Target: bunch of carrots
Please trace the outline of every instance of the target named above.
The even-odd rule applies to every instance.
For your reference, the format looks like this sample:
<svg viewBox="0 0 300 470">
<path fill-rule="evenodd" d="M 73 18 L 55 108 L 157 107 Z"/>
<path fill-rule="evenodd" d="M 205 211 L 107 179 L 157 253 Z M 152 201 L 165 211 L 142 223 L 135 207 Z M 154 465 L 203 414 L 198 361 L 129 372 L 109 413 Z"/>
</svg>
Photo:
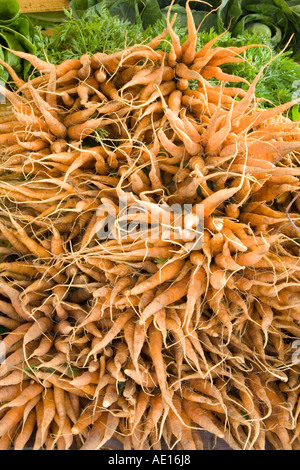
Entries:
<svg viewBox="0 0 300 470">
<path fill-rule="evenodd" d="M 244 61 L 243 53 L 248 47 L 214 47 L 217 37 L 196 51 L 197 30 L 187 1 L 188 39 L 182 44 L 172 27 L 176 18 L 168 15 L 166 31 L 146 44 L 138 44 L 116 53 L 88 55 L 55 66 L 23 52 L 14 52 L 19 57 L 30 61 L 36 71 L 35 76 L 24 83 L 2 59 L 14 83 L 15 91 L 0 89 L 11 104 L 11 114 L 0 119 L 0 324 L 6 331 L 0 344 L 6 356 L 0 367 L 0 449 L 22 449 L 30 444 L 35 449 L 102 449 L 117 439 L 126 450 L 162 449 L 197 450 L 204 448 L 199 432 L 201 428 L 226 441 L 232 449 L 263 450 L 268 443 L 275 449 L 300 450 L 300 427 L 299 360 L 296 347 L 300 338 L 300 197 L 300 131 L 297 122 L 290 121 L 285 112 L 300 100 L 264 110 L 254 92 L 263 68 L 246 92 L 238 88 L 214 86 L 207 80 L 213 77 L 224 82 L 241 82 L 240 78 L 223 73 L 222 64 Z M 178 231 L 172 220 L 170 237 L 142 237 L 142 230 L 113 238 L 96 236 L 108 221 L 98 207 L 110 207 L 119 214 L 115 223 L 121 224 L 123 214 L 118 212 L 121 197 L 131 209 L 137 205 L 144 210 L 131 219 L 147 226 L 163 219 L 172 204 L 192 206 L 187 230 Z M 202 210 L 204 227 L 201 247 L 195 248 L 198 209 Z M 171 37 L 169 53 L 157 48 Z"/>
</svg>

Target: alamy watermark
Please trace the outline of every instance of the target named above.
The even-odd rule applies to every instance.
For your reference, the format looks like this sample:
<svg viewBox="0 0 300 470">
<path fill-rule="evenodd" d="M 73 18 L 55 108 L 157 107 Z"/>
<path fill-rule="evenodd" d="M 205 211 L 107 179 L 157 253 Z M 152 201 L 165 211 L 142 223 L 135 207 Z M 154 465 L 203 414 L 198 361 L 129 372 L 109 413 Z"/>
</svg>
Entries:
<svg viewBox="0 0 300 470">
<path fill-rule="evenodd" d="M 113 239 L 122 241 L 126 238 L 132 240 L 148 240 L 155 243 L 155 241 L 170 241 L 177 242 L 189 247 L 189 251 L 201 249 L 202 244 L 202 240 L 204 229 L 204 218 L 203 205 L 179 204 L 174 204 L 170 206 L 165 203 L 158 204 L 147 201 L 134 200 L 129 202 L 127 196 L 120 196 L 118 206 L 112 202 L 108 201 L 99 206 L 97 213 L 98 222 L 97 229 L 97 236 L 99 240 L 104 240 Z"/>
<path fill-rule="evenodd" d="M 0 104 L 6 104 L 6 99 L 5 95 L 0 92 Z M 2 82 L 0 79 L 0 85 L 4 86 L 3 80 Z"/>
<path fill-rule="evenodd" d="M 294 340 L 292 344 L 292 350 L 294 351 L 292 355 L 292 362 L 294 365 L 299 364 L 300 364 L 300 340 Z"/>
<path fill-rule="evenodd" d="M 5 345 L 3 341 L 0 341 L 0 364 L 3 364 L 5 362 L 6 356 L 6 349 Z"/>
</svg>

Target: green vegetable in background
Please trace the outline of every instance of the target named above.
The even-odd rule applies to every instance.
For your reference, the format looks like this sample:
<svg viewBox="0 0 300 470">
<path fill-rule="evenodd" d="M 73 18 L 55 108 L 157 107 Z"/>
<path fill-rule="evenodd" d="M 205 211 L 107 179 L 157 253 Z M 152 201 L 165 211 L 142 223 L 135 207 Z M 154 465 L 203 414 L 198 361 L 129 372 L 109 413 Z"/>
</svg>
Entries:
<svg viewBox="0 0 300 470">
<path fill-rule="evenodd" d="M 131 25 L 128 21 L 122 20 L 118 17 L 112 17 L 102 5 L 100 14 L 88 11 L 80 18 L 74 18 L 70 12 L 66 12 L 68 19 L 55 28 L 53 37 L 45 35 L 43 44 L 38 47 L 37 55 L 45 60 L 45 54 L 49 61 L 57 64 L 68 58 L 79 57 L 87 52 L 91 54 L 98 52 L 112 52 L 123 49 L 126 43 L 128 44 L 137 39 L 142 32 L 142 28 L 137 25 Z"/>
<path fill-rule="evenodd" d="M 253 22 L 248 23 L 247 28 L 248 32 L 249 32 L 255 35 L 261 35 L 265 36 L 270 39 L 272 38 L 272 31 L 270 27 L 266 25 L 256 21 L 251 21 Z"/>
<path fill-rule="evenodd" d="M 293 35 L 291 45 L 296 55 L 299 55 L 300 37 L 300 32 L 299 28 L 300 20 L 300 2 L 292 0 L 263 0 L 259 2 L 255 2 L 252 0 L 222 0 L 218 11 L 219 25 L 219 32 L 229 27 L 234 36 L 242 35 L 248 29 L 252 32 L 256 32 L 259 24 L 264 28 L 265 33 L 269 36 L 271 30 L 271 45 L 284 47 Z"/>
<path fill-rule="evenodd" d="M 5 24 L 13 22 L 19 15 L 20 11 L 20 6 L 17 0 L 11 0 L 7 1 L 3 0 L 0 0 L 0 24 Z"/>
<path fill-rule="evenodd" d="M 5 68 L 1 65 L 0 66 L 0 85 L 3 86 L 4 86 L 9 77 L 9 74 Z M 5 60 L 4 53 L 2 48 L 0 48 L 0 58 L 3 60 Z M 1 96 L 0 94 L 0 98 L 1 100 Z"/>
<path fill-rule="evenodd" d="M 6 62 L 11 65 L 19 76 L 26 79 L 31 68 L 30 64 L 26 61 L 22 60 L 6 49 L 7 48 L 14 50 L 26 51 L 32 54 L 36 53 L 35 39 L 37 38 L 37 32 L 30 19 L 23 15 L 20 15 L 20 6 L 17 0 L 0 0 L 0 57 Z M 0 65 L 0 81 L 4 86 L 8 79 L 8 75 L 6 69 Z"/>
<path fill-rule="evenodd" d="M 56 11 L 54 12 L 42 12 L 32 13 L 26 14 L 26 17 L 31 21 L 32 25 L 36 26 L 44 30 L 51 30 L 66 19 L 66 15 L 64 11 Z"/>
<path fill-rule="evenodd" d="M 208 14 L 209 12 L 205 10 L 202 11 L 198 10 L 193 10 L 193 15 L 196 27 L 198 27 L 201 23 L 201 31 L 209 31 L 212 27 L 217 30 L 218 26 L 218 18 L 216 13 L 212 13 Z M 177 13 L 177 17 L 176 21 L 183 27 L 187 27 L 187 18 L 185 6 L 178 4 L 174 4 L 171 11 L 171 14 Z M 162 13 L 166 16 L 169 9 L 169 5 L 162 8 Z"/>
<path fill-rule="evenodd" d="M 70 6 L 71 11 L 76 18 L 83 18 L 88 8 L 91 15 L 92 14 L 96 14 L 101 15 L 102 9 L 104 6 L 112 16 L 118 16 L 121 20 L 128 21 L 132 24 L 141 25 L 145 30 L 149 25 L 154 25 L 156 21 L 162 18 L 162 13 L 159 4 L 157 0 L 72 0 Z"/>
<path fill-rule="evenodd" d="M 87 53 L 92 54 L 98 52 L 114 52 L 134 43 L 145 41 L 156 36 L 162 32 L 166 25 L 163 17 L 145 29 L 141 23 L 133 24 L 127 19 L 122 19 L 117 15 L 113 16 L 107 9 L 103 2 L 87 11 L 79 18 L 75 18 L 72 13 L 66 11 L 67 19 L 55 28 L 53 38 L 45 35 L 44 42 L 39 44 L 37 50 L 38 57 L 45 59 L 57 64 L 66 59 L 80 56 Z M 180 35 L 184 35 L 186 31 L 176 26 L 175 29 Z"/>
<path fill-rule="evenodd" d="M 72 0 L 70 4 L 70 8 L 72 11 L 73 15 L 77 18 L 79 18 L 83 16 L 87 9 L 88 9 L 96 5 L 99 2 L 96 0 Z"/>
</svg>

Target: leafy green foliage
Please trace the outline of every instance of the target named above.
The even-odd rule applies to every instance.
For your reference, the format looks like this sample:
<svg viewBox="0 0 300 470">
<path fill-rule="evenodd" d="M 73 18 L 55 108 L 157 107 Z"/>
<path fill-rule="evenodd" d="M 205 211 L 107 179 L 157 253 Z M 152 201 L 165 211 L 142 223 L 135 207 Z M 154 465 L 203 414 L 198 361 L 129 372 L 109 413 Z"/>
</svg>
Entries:
<svg viewBox="0 0 300 470">
<path fill-rule="evenodd" d="M 35 54 L 36 50 L 35 44 L 35 40 L 38 34 L 30 20 L 30 19 L 23 15 L 20 15 L 20 7 L 18 1 L 12 0 L 8 2 L 5 0 L 0 0 L 0 57 L 6 62 L 13 67 L 16 72 L 23 78 L 27 78 L 30 69 L 30 65 L 27 61 L 23 61 L 5 48 L 22 51 L 24 51 Z M 5 85 L 9 77 L 8 73 L 4 67 L 0 65 L 0 84 Z"/>
<path fill-rule="evenodd" d="M 98 4 L 96 12 L 93 8 L 87 11 L 79 18 L 75 18 L 72 12 L 65 11 L 67 19 L 54 29 L 54 37 L 45 36 L 44 42 L 39 44 L 37 50 L 38 57 L 45 59 L 45 55 L 52 63 L 59 63 L 64 60 L 74 57 L 79 57 L 84 54 L 88 53 L 93 54 L 97 52 L 115 52 L 135 43 L 141 43 L 155 37 L 165 29 L 166 23 L 163 18 L 158 19 L 155 23 L 150 25 L 145 30 L 141 23 L 137 24 L 131 24 L 129 20 L 121 19 L 118 15 L 112 16 L 104 4 Z M 175 31 L 181 36 L 186 35 L 186 28 L 176 24 Z M 169 49 L 168 40 L 171 38 L 167 37 L 161 48 Z"/>
<path fill-rule="evenodd" d="M 155 24 L 158 19 L 162 18 L 162 13 L 157 0 L 72 0 L 70 7 L 73 13 L 76 18 L 82 18 L 87 10 L 88 8 L 91 14 L 101 14 L 103 6 L 107 9 L 112 16 L 117 16 L 123 20 L 128 21 L 132 24 L 142 25 L 144 29 L 151 25 Z"/>
<path fill-rule="evenodd" d="M 24 370 L 28 374 L 34 374 L 34 372 L 39 370 L 39 368 L 40 364 L 32 364 L 32 365 L 24 367 L 23 371 Z M 42 369 L 42 372 L 44 372 L 52 374 L 56 374 L 57 372 L 55 369 L 51 368 L 46 368 L 46 367 Z"/>
<path fill-rule="evenodd" d="M 159 264 L 163 263 L 163 264 L 167 262 L 169 259 L 168 257 L 167 259 L 161 258 L 155 258 L 154 261 L 154 263 Z"/>
<path fill-rule="evenodd" d="M 49 60 L 54 63 L 59 63 L 66 59 L 80 56 L 87 53 L 93 54 L 97 52 L 106 52 L 108 53 L 123 49 L 126 44 L 129 45 L 136 41 L 143 30 L 137 25 L 131 25 L 128 21 L 122 20 L 116 16 L 112 17 L 106 8 L 101 7 L 101 15 L 87 11 L 81 18 L 77 18 L 69 14 L 68 20 L 63 22 L 55 28 L 53 38 L 49 36 L 45 36 L 44 45 L 38 49 L 38 55 L 44 57 L 43 47 L 45 49 L 46 55 Z"/>
<path fill-rule="evenodd" d="M 75 367 L 70 365 L 70 363 L 64 363 L 63 365 L 67 367 L 67 375 L 71 378 L 73 379 L 80 376 L 81 374 L 80 369 L 79 369 Z"/>
<path fill-rule="evenodd" d="M 0 24 L 4 24 L 11 23 L 19 16 L 20 10 L 20 6 L 17 0 L 9 0 L 11 1 L 4 0 L 0 0 Z"/>
</svg>

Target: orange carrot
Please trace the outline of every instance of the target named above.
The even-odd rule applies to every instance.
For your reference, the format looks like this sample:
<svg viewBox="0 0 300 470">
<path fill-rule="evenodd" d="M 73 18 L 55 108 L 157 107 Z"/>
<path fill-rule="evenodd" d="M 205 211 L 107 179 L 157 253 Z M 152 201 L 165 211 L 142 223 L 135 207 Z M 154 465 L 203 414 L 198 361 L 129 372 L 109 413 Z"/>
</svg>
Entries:
<svg viewBox="0 0 300 470">
<path fill-rule="evenodd" d="M 221 438 L 225 437 L 224 434 L 220 429 L 215 423 L 216 420 L 210 412 L 204 409 L 198 404 L 185 399 L 183 399 L 183 405 L 184 409 L 188 415 L 194 422 L 198 424 L 204 429 L 208 431 Z"/>
<path fill-rule="evenodd" d="M 99 352 L 108 345 L 123 328 L 126 323 L 135 315 L 135 311 L 131 309 L 128 309 L 118 317 L 114 324 L 107 334 L 105 335 L 103 339 L 98 342 L 91 350 L 88 355 L 88 358 L 93 355 L 95 356 Z"/>
<path fill-rule="evenodd" d="M 80 434 L 86 427 L 93 423 L 97 421 L 103 413 L 103 411 L 99 409 L 94 410 L 93 406 L 90 405 L 84 409 L 81 415 L 78 420 L 72 428 L 72 433 L 76 435 Z"/>
<path fill-rule="evenodd" d="M 169 263 L 168 262 L 156 273 L 146 280 L 141 283 L 130 290 L 130 295 L 136 295 L 140 294 L 157 286 L 175 277 L 176 275 L 182 268 L 185 263 L 185 260 L 179 259 Z"/>
<path fill-rule="evenodd" d="M 167 380 L 166 369 L 162 354 L 163 344 L 163 340 L 161 332 L 155 328 L 153 324 L 149 327 L 149 345 L 151 356 L 153 363 L 157 376 L 157 378 L 162 395 L 163 399 L 169 404 L 171 399 L 170 397 L 170 393 L 167 387 Z"/>
<path fill-rule="evenodd" d="M 39 337 L 47 331 L 53 326 L 53 323 L 51 319 L 47 317 L 43 317 L 38 319 L 37 319 L 34 324 L 30 327 L 26 333 L 25 333 L 23 341 L 24 341 L 24 346 L 30 342 L 38 338 Z"/>
<path fill-rule="evenodd" d="M 146 320 L 156 312 L 169 305 L 175 302 L 185 296 L 188 290 L 188 286 L 187 284 L 190 276 L 186 275 L 181 281 L 176 282 L 163 293 L 159 295 L 145 308 L 140 317 L 139 323 L 142 325 L 144 324 Z"/>
<path fill-rule="evenodd" d="M 193 15 L 189 5 L 189 0 L 187 0 L 186 5 L 187 20 L 188 32 L 188 39 L 182 45 L 182 51 L 183 53 L 182 58 L 182 62 L 189 65 L 190 64 L 194 61 L 196 52 L 197 31 L 196 29 Z"/>
<path fill-rule="evenodd" d="M 18 435 L 14 441 L 14 450 L 23 450 L 33 433 L 36 422 L 36 413 L 34 408 L 33 410 L 31 410 L 26 420 L 23 424 L 21 432 Z"/>
<path fill-rule="evenodd" d="M 36 396 L 40 394 L 40 393 L 43 389 L 43 386 L 35 383 L 24 388 L 24 389 L 16 398 L 5 404 L 1 406 L 1 409 L 7 407 L 20 407 L 27 403 L 30 400 Z"/>
<path fill-rule="evenodd" d="M 23 413 L 26 406 L 26 404 L 21 405 L 23 406 L 17 406 L 13 408 L 10 409 L 0 421 L 0 436 L 2 437 L 21 421 L 23 417 Z"/>
</svg>

